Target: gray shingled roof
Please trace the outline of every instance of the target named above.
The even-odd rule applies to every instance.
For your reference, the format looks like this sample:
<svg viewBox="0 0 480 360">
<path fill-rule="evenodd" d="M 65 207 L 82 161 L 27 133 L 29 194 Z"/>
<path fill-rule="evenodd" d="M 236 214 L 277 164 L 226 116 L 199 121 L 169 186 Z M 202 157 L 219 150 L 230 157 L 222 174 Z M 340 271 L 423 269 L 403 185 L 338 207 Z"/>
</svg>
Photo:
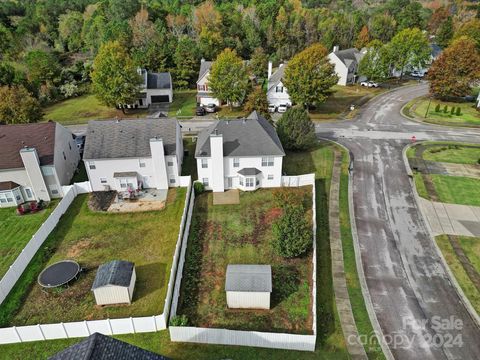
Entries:
<svg viewBox="0 0 480 360">
<path fill-rule="evenodd" d="M 363 55 L 360 51 L 355 48 L 351 48 L 347 49 L 341 50 L 333 53 L 348 67 L 353 63 L 354 63 L 358 64 L 363 56 Z"/>
<path fill-rule="evenodd" d="M 111 285 L 117 286 L 128 287 L 130 284 L 134 267 L 134 264 L 131 262 L 120 260 L 114 260 L 107 263 L 103 264 L 98 268 L 94 282 L 92 286 L 92 291 L 100 287 Z"/>
<path fill-rule="evenodd" d="M 150 139 L 157 137 L 163 140 L 166 155 L 171 155 L 176 153 L 176 131 L 177 121 L 172 119 L 164 119 L 147 119 L 100 121 L 90 121 L 88 125 L 84 153 L 84 159 L 132 158 L 151 157 L 150 144 Z"/>
<path fill-rule="evenodd" d="M 148 351 L 127 343 L 99 333 L 94 333 L 87 338 L 50 357 L 49 360 L 168 360 L 168 358 L 158 354 Z"/>
<path fill-rule="evenodd" d="M 198 157 L 211 157 L 210 146 L 210 134 L 217 132 L 223 136 L 223 156 L 284 156 L 285 154 L 282 145 L 274 128 L 265 118 L 254 111 L 246 119 L 230 120 L 221 120 L 215 122 L 199 134 L 197 142 L 195 156 Z"/>
<path fill-rule="evenodd" d="M 147 75 L 147 89 L 170 89 L 171 85 L 171 77 L 169 72 L 155 73 L 150 73 L 150 71 Z"/>
<path fill-rule="evenodd" d="M 268 90 L 272 89 L 272 88 L 277 86 L 279 82 L 283 79 L 285 69 L 287 64 L 284 64 L 278 68 L 271 76 L 268 80 Z"/>
<path fill-rule="evenodd" d="M 228 265 L 226 275 L 225 291 L 257 292 L 272 292 L 272 284 L 271 265 Z"/>
<path fill-rule="evenodd" d="M 199 76 L 197 80 L 197 82 L 200 81 L 207 71 L 209 71 L 213 63 L 213 61 L 209 61 L 203 60 L 200 65 Z"/>
</svg>

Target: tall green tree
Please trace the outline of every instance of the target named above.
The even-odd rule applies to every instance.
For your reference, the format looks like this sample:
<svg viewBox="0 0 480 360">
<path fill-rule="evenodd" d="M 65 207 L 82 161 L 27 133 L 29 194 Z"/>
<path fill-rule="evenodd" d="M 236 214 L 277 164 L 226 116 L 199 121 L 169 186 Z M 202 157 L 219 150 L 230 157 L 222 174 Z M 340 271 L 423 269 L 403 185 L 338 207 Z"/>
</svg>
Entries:
<svg viewBox="0 0 480 360">
<path fill-rule="evenodd" d="M 478 48 L 480 49 L 480 19 L 476 18 L 474 18 L 460 25 L 454 34 L 454 39 L 456 39 L 463 36 L 467 36 L 469 37 L 476 42 Z"/>
<path fill-rule="evenodd" d="M 291 60 L 286 66 L 283 81 L 284 86 L 288 89 L 289 94 L 294 103 L 301 104 L 307 108 L 312 105 L 324 102 L 331 92 L 331 87 L 335 85 L 338 81 L 338 77 L 335 71 L 334 65 L 330 63 L 327 57 L 328 53 L 326 49 L 323 45 L 317 43 L 312 45 L 296 55 Z"/>
<path fill-rule="evenodd" d="M 132 104 L 137 98 L 142 80 L 138 74 L 131 58 L 125 49 L 117 40 L 113 42 L 108 42 L 101 46 L 93 64 L 93 70 L 91 74 L 92 84 L 93 90 L 97 97 L 105 104 L 109 106 L 115 106 L 119 104 Z"/>
<path fill-rule="evenodd" d="M 46 83 L 55 81 L 60 72 L 60 66 L 57 58 L 53 53 L 41 50 L 32 50 L 26 54 L 25 58 L 25 62 L 27 69 L 27 73 L 29 81 L 30 81 L 38 86 Z"/>
<path fill-rule="evenodd" d="M 296 206 L 288 205 L 283 209 L 284 213 L 272 226 L 274 237 L 272 244 L 274 251 L 279 255 L 283 257 L 290 258 L 299 256 L 306 252 L 312 245 L 312 229 L 305 217 L 305 209 L 301 206 Z"/>
<path fill-rule="evenodd" d="M 12 45 L 13 37 L 10 30 L 1 23 L 0 24 L 0 60 L 2 60 L 3 59 L 5 55 L 9 50 Z"/>
<path fill-rule="evenodd" d="M 184 35 L 178 42 L 174 55 L 174 60 L 175 66 L 174 73 L 174 77 L 176 85 L 181 88 L 187 88 L 193 81 L 198 72 L 198 59 L 195 42 L 190 38 Z"/>
<path fill-rule="evenodd" d="M 287 110 L 278 121 L 276 125 L 279 137 L 285 149 L 295 151 L 302 151 L 307 149 L 314 145 L 316 142 L 315 128 L 313 123 L 305 110 L 297 107 L 295 107 Z"/>
<path fill-rule="evenodd" d="M 250 70 L 253 74 L 259 78 L 265 78 L 267 77 L 268 65 L 268 56 L 263 49 L 264 48 L 259 47 L 254 49 L 254 51 L 251 57 L 251 59 L 249 65 Z"/>
<path fill-rule="evenodd" d="M 380 40 L 374 40 L 368 44 L 366 53 L 361 60 L 359 66 L 358 72 L 362 75 L 373 81 L 384 81 L 388 77 L 389 73 L 389 67 L 390 61 L 389 54 L 387 48 Z"/>
<path fill-rule="evenodd" d="M 83 16 L 81 12 L 75 11 L 70 11 L 66 13 L 59 16 L 59 26 L 58 30 L 60 39 L 66 48 L 70 51 L 77 51 L 81 48 L 83 44 L 82 40 Z"/>
<path fill-rule="evenodd" d="M 391 40 L 395 34 L 397 25 L 397 23 L 394 17 L 387 13 L 379 13 L 372 16 L 369 21 L 369 26 L 368 26 L 371 39 L 377 39 L 385 43 Z"/>
<path fill-rule="evenodd" d="M 453 25 L 453 21 L 452 17 L 448 17 L 439 27 L 437 32 L 436 39 L 437 43 L 441 46 L 443 47 L 447 47 L 450 43 L 454 33 Z"/>
<path fill-rule="evenodd" d="M 401 73 L 400 78 L 403 78 L 404 73 L 407 68 L 419 68 L 424 67 L 429 60 L 430 59 L 431 51 L 427 38 L 418 28 L 411 29 L 407 28 L 397 33 L 388 45 L 388 49 L 393 67 Z"/>
<path fill-rule="evenodd" d="M 462 37 L 453 41 L 451 45 L 443 51 L 441 55 L 435 60 L 429 70 L 428 77 L 430 81 L 430 93 L 435 97 L 442 99 L 447 99 L 450 97 L 456 97 L 470 94 L 472 85 L 480 81 L 480 53 L 474 41 L 467 37 Z"/>
<path fill-rule="evenodd" d="M 249 83 L 249 81 L 246 68 L 241 58 L 237 55 L 236 51 L 229 48 L 227 48 L 221 52 L 213 63 L 210 72 L 208 82 L 209 82 L 209 86 L 216 98 L 226 102 L 231 106 L 235 103 L 240 103 L 243 101 L 246 94 Z"/>
<path fill-rule="evenodd" d="M 0 111 L 0 122 L 8 124 L 16 124 L 36 122 L 42 119 L 43 115 L 40 105 L 37 99 L 32 96 L 23 86 L 0 86 Z"/>
</svg>

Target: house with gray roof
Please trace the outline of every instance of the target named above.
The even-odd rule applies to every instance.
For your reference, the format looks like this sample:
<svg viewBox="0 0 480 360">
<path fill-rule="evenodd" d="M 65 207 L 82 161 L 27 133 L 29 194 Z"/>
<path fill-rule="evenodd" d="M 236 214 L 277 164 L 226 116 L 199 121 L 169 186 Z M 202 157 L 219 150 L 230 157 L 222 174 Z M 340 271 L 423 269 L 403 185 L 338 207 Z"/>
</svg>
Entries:
<svg viewBox="0 0 480 360">
<path fill-rule="evenodd" d="M 147 108 L 152 105 L 164 103 L 171 103 L 173 100 L 173 93 L 172 78 L 170 72 L 164 72 L 156 73 L 150 72 L 145 69 L 138 68 L 136 72 L 141 76 L 143 81 L 141 86 L 141 90 L 137 102 L 132 106 L 142 108 Z"/>
<path fill-rule="evenodd" d="M 281 186 L 282 164 L 285 153 L 275 129 L 265 118 L 254 111 L 246 118 L 234 120 L 222 120 L 216 121 L 200 133 L 197 140 L 195 155 L 197 162 L 198 179 L 204 184 L 206 189 L 216 192 L 222 192 L 227 189 L 238 189 L 246 191 L 251 191 L 260 188 Z"/>
<path fill-rule="evenodd" d="M 225 290 L 226 291 L 227 305 L 229 308 L 258 309 L 270 309 L 270 297 L 272 290 L 272 274 L 270 265 L 248 265 L 228 265 L 226 273 Z"/>
<path fill-rule="evenodd" d="M 62 186 L 69 184 L 76 171 L 80 158 L 79 150 L 75 142 L 74 135 L 62 125 L 54 122 L 23 124 L 11 125 L 0 125 L 0 207 L 16 206 L 25 202 L 42 200 L 49 201 L 53 198 L 58 198 L 63 196 Z"/>
<path fill-rule="evenodd" d="M 355 48 L 340 50 L 338 46 L 334 46 L 333 50 L 328 56 L 330 62 L 334 64 L 336 72 L 339 78 L 338 85 L 344 85 L 356 83 L 358 79 L 357 73 L 360 62 L 366 52 L 366 49 L 359 50 Z"/>
<path fill-rule="evenodd" d="M 91 290 L 93 291 L 97 305 L 107 305 L 114 304 L 131 303 L 136 279 L 135 267 L 132 262 L 120 260 L 114 260 L 107 263 L 100 265 L 97 271 Z"/>
<path fill-rule="evenodd" d="M 93 191 L 103 191 L 114 190 L 123 192 L 150 188 L 166 190 L 170 187 L 180 186 L 180 178 L 183 159 L 183 148 L 180 124 L 176 120 L 167 118 L 152 118 L 146 119 L 101 121 L 90 121 L 88 125 L 83 159 L 90 183 Z"/>
<path fill-rule="evenodd" d="M 221 101 L 213 96 L 212 92 L 209 88 L 208 82 L 208 78 L 213 61 L 207 61 L 202 58 L 201 60 L 199 74 L 196 84 L 197 86 L 197 103 L 201 105 L 216 104 L 214 105 L 221 106 Z"/>
<path fill-rule="evenodd" d="M 269 104 L 277 106 L 284 104 L 288 106 L 292 106 L 292 102 L 289 95 L 287 90 L 283 83 L 283 78 L 286 64 L 280 64 L 276 71 L 272 73 L 272 62 L 268 62 L 268 76 L 267 99 Z"/>
</svg>

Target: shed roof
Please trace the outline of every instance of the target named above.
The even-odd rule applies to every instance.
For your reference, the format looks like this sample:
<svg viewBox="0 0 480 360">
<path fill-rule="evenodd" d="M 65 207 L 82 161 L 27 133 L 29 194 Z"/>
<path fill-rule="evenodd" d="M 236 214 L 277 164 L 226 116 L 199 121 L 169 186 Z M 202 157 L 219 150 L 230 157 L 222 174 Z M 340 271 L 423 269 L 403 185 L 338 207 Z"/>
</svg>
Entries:
<svg viewBox="0 0 480 360">
<path fill-rule="evenodd" d="M 98 268 L 94 282 L 92 286 L 92 291 L 100 287 L 111 285 L 124 287 L 128 287 L 130 284 L 134 267 L 134 264 L 131 262 L 120 260 L 113 260 L 113 261 L 103 264 Z"/>
<path fill-rule="evenodd" d="M 131 158 L 151 157 L 150 143 L 150 139 L 157 137 L 162 139 L 166 155 L 173 155 L 176 151 L 176 134 L 177 120 L 165 118 L 161 119 L 155 119 L 150 119 L 121 120 L 103 121 L 89 121 L 88 126 L 84 154 L 84 159 Z"/>
<path fill-rule="evenodd" d="M 359 63 L 364 54 L 362 52 L 355 48 L 350 48 L 348 49 L 340 50 L 333 53 L 346 65 L 347 69 L 353 63 Z"/>
<path fill-rule="evenodd" d="M 228 291 L 253 292 L 272 292 L 272 284 L 271 265 L 228 265 L 226 275 L 226 279 L 225 290 Z"/>
<path fill-rule="evenodd" d="M 199 134 L 197 142 L 195 156 L 198 157 L 211 157 L 210 140 L 210 135 L 215 133 L 215 131 L 223 136 L 223 156 L 261 156 L 266 155 L 277 156 L 281 156 L 285 155 L 282 145 L 274 128 L 265 118 L 254 111 L 246 119 L 232 120 L 221 120 L 215 122 Z"/>
<path fill-rule="evenodd" d="M 39 158 L 41 166 L 54 164 L 55 133 L 57 124 L 54 122 L 47 122 L 45 123 L 19 124 L 17 125 L 0 125 L 0 169 L 8 169 L 23 168 L 24 165 L 20 155 L 20 150 L 24 148 L 35 148 Z"/>
<path fill-rule="evenodd" d="M 98 333 L 94 333 L 87 338 L 77 343 L 50 357 L 49 360 L 134 360 L 169 360 L 166 357 L 140 348 L 117 339 Z"/>
</svg>

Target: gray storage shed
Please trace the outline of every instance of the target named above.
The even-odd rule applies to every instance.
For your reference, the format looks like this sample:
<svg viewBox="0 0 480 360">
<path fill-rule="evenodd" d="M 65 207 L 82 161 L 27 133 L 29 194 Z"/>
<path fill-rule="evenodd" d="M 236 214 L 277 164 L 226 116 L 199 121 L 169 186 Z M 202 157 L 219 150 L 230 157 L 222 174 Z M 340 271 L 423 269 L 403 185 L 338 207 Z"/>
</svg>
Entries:
<svg viewBox="0 0 480 360">
<path fill-rule="evenodd" d="M 259 309 L 270 309 L 270 297 L 272 290 L 272 278 L 270 265 L 228 265 L 226 275 L 226 282 L 225 286 L 228 308 Z"/>
<path fill-rule="evenodd" d="M 134 264 L 131 262 L 119 260 L 113 260 L 113 261 L 103 264 L 98 269 L 92 288 L 96 301 L 97 305 L 105 305 L 114 304 L 131 303 L 136 279 L 136 276 Z"/>
</svg>

